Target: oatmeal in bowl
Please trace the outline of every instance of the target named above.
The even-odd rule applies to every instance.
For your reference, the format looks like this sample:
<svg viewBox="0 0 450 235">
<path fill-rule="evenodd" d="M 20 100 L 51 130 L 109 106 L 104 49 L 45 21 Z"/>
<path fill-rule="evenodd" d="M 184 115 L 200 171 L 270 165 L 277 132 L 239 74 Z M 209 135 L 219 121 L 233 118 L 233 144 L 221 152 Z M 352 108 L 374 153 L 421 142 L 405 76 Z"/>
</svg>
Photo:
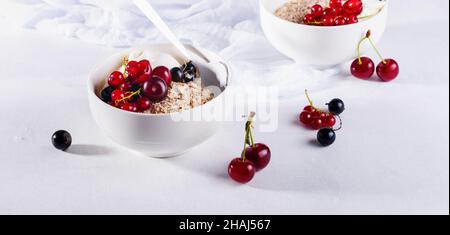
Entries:
<svg viewBox="0 0 450 235">
<path fill-rule="evenodd" d="M 227 63 L 214 53 L 200 48 L 187 47 L 193 55 L 188 62 L 182 60 L 177 51 L 169 44 L 154 44 L 132 49 L 114 55 L 94 68 L 88 78 L 88 96 L 91 113 L 99 128 L 106 136 L 126 149 L 141 153 L 147 156 L 160 158 L 177 156 L 197 146 L 211 137 L 221 129 L 223 123 L 222 119 L 211 118 L 218 112 L 224 111 L 224 103 L 231 74 Z M 205 59 L 215 62 L 209 64 Z M 196 52 L 201 52 L 201 56 Z"/>
</svg>

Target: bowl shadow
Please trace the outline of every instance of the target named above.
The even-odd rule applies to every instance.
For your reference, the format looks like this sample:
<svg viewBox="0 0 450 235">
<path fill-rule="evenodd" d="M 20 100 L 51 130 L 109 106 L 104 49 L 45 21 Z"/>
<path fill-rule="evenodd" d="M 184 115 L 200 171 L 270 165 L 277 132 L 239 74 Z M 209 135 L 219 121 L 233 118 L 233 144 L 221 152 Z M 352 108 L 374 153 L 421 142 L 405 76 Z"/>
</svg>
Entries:
<svg viewBox="0 0 450 235">
<path fill-rule="evenodd" d="M 108 154 L 111 153 L 111 149 L 104 146 L 94 145 L 83 144 L 80 144 L 76 145 L 72 145 L 66 152 L 73 155 L 86 156 L 103 156 Z"/>
</svg>

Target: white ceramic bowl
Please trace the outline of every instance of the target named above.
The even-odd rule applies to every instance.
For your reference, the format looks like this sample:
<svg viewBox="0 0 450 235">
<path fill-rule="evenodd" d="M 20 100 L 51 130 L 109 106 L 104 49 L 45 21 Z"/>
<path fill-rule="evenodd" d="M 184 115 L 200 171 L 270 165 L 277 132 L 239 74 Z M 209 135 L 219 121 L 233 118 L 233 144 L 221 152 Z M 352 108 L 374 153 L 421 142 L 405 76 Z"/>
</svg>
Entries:
<svg viewBox="0 0 450 235">
<path fill-rule="evenodd" d="M 196 48 L 200 52 L 209 59 L 217 61 L 226 66 L 226 69 L 220 70 L 222 74 L 216 74 L 218 71 L 208 67 L 205 62 L 201 62 L 201 57 L 193 57 L 194 63 L 199 66 L 202 73 L 202 82 L 207 86 L 214 86 L 218 87 L 219 92 L 213 100 L 199 107 L 178 113 L 170 114 L 159 114 L 155 115 L 127 112 L 111 106 L 103 102 L 97 95 L 105 85 L 106 79 L 115 68 L 119 67 L 124 57 L 137 48 L 134 48 L 115 55 L 99 65 L 95 67 L 89 76 L 88 83 L 88 97 L 92 115 L 101 130 L 115 142 L 122 146 L 134 151 L 139 152 L 151 157 L 171 157 L 179 155 L 202 143 L 215 134 L 221 127 L 221 121 L 211 120 L 183 121 L 178 120 L 188 117 L 198 117 L 213 112 L 218 109 L 222 108 L 220 100 L 226 91 L 230 77 L 229 69 L 226 64 L 215 54 L 208 51 Z M 174 49 L 168 44 L 156 44 L 138 48 L 139 49 L 146 49 L 156 52 L 164 52 L 176 55 Z M 220 78 L 227 80 L 220 82 Z"/>
<path fill-rule="evenodd" d="M 379 41 L 385 31 L 388 15 L 388 4 L 376 15 L 370 18 L 355 24 L 341 26 L 323 27 L 298 24 L 287 21 L 275 16 L 274 12 L 288 0 L 260 0 L 260 11 L 261 25 L 268 40 L 273 46 L 283 54 L 302 64 L 320 67 L 329 67 L 346 62 L 357 57 L 357 45 L 360 39 L 365 35 L 368 30 L 372 30 L 372 38 L 375 43 Z M 371 48 L 367 43 L 362 46 L 362 53 Z"/>
</svg>

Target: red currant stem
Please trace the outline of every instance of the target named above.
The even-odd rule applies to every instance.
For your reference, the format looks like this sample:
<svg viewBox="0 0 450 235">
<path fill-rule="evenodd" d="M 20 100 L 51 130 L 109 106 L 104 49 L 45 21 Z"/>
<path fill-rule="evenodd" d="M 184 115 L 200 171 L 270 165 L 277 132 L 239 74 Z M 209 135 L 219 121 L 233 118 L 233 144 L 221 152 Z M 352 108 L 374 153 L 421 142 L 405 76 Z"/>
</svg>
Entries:
<svg viewBox="0 0 450 235">
<path fill-rule="evenodd" d="M 333 129 L 333 131 L 338 131 L 342 129 L 343 125 L 342 119 L 341 119 L 340 115 L 336 115 L 334 116 L 338 117 L 340 123 L 338 128 L 337 129 Z"/>
<path fill-rule="evenodd" d="M 308 91 L 309 90 L 305 89 L 305 95 L 311 107 L 313 107 L 315 110 L 315 108 L 311 99 L 308 93 Z"/>
<path fill-rule="evenodd" d="M 136 95 L 140 95 L 142 89 L 137 90 L 139 91 L 134 92 L 127 96 L 122 99 L 115 101 L 116 103 L 117 104 L 121 102 L 123 102 L 130 99 L 134 96 Z"/>
<path fill-rule="evenodd" d="M 386 64 L 387 63 L 383 56 L 381 54 L 377 47 L 376 47 L 374 43 L 370 37 L 368 37 L 368 39 L 374 49 L 382 61 L 383 64 Z"/>
</svg>

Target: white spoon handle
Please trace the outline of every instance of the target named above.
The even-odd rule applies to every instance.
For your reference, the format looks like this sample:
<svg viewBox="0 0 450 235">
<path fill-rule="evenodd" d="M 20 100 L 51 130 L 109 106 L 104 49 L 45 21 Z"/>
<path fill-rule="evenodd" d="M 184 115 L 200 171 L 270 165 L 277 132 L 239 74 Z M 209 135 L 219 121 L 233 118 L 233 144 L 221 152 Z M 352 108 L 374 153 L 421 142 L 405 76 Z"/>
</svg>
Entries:
<svg viewBox="0 0 450 235">
<path fill-rule="evenodd" d="M 178 39 L 168 26 L 162 19 L 152 6 L 145 0 L 133 0 L 134 3 L 145 15 L 161 32 L 179 51 L 185 58 L 187 62 L 188 60 L 189 62 L 189 54 L 187 50 L 184 46 Z"/>
</svg>

